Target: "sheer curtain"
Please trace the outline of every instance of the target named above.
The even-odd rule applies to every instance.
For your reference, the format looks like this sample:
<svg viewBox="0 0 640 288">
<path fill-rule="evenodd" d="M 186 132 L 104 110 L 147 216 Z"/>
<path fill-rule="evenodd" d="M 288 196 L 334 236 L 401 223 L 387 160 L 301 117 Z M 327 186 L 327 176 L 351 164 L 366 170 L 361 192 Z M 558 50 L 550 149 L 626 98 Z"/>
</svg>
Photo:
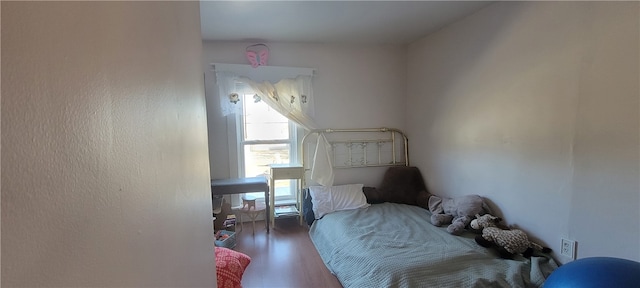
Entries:
<svg viewBox="0 0 640 288">
<path fill-rule="evenodd" d="M 246 77 L 239 77 L 238 81 L 249 86 L 254 93 L 259 96 L 256 100 L 263 101 L 275 110 L 290 120 L 303 127 L 308 130 L 314 129 L 318 128 L 311 116 L 312 107 L 310 103 L 312 99 L 311 82 L 311 76 L 299 76 L 295 79 L 285 78 L 274 84 L 267 81 L 260 83 L 254 81 Z"/>
<path fill-rule="evenodd" d="M 260 82 L 245 76 L 240 76 L 233 72 L 216 69 L 216 78 L 218 85 L 222 111 L 225 116 L 240 111 L 240 94 L 254 93 L 254 101 L 263 101 L 268 105 L 293 122 L 307 130 L 319 129 L 313 118 L 314 111 L 313 102 L 313 94 L 310 75 L 300 75 L 290 78 L 283 78 L 276 82 L 264 81 Z M 331 155 L 331 146 L 323 135 L 317 139 L 316 148 L 311 166 L 311 180 L 321 185 L 328 186 L 333 185 L 334 178 L 333 165 Z M 240 86 L 249 87 L 249 90 L 239 91 Z M 264 73 L 270 73 L 267 69 Z M 268 66 L 258 68 L 269 68 Z"/>
</svg>

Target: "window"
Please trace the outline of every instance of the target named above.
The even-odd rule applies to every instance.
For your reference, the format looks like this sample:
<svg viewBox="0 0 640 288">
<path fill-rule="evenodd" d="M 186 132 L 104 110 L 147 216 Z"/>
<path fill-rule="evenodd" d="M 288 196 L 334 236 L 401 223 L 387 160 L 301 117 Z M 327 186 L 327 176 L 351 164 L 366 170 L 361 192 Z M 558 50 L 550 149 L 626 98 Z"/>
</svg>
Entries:
<svg viewBox="0 0 640 288">
<path fill-rule="evenodd" d="M 259 70 L 249 65 L 212 63 L 216 76 L 221 115 L 226 117 L 227 123 L 229 158 L 229 178 L 250 177 L 268 173 L 269 164 L 300 164 L 298 144 L 304 134 L 304 126 L 314 126 L 311 120 L 314 100 L 312 86 L 313 69 L 296 67 L 261 66 Z M 262 91 L 259 95 L 273 95 L 274 91 L 287 96 L 287 100 L 294 105 L 279 107 L 276 111 L 286 111 L 296 116 L 301 126 L 280 115 L 264 102 L 273 98 L 259 99 L 251 86 Z M 296 180 L 284 180 L 275 183 L 274 199 L 280 204 L 289 204 L 289 199 L 295 201 Z M 230 199 L 233 208 L 241 203 L 237 194 Z M 263 192 L 252 194 L 259 198 L 263 198 Z M 256 102 L 254 96 L 260 100 Z"/>
<path fill-rule="evenodd" d="M 239 126 L 238 136 L 239 150 L 239 166 L 241 177 L 252 177 L 269 174 L 269 164 L 280 164 L 295 163 L 297 158 L 296 125 L 263 102 L 253 98 L 255 94 L 245 89 L 241 99 L 242 107 L 242 113 L 237 113 Z M 275 200 L 282 201 L 295 199 L 295 180 L 276 180 L 275 185 Z M 264 192 L 246 193 L 257 198 L 264 198 Z"/>
</svg>

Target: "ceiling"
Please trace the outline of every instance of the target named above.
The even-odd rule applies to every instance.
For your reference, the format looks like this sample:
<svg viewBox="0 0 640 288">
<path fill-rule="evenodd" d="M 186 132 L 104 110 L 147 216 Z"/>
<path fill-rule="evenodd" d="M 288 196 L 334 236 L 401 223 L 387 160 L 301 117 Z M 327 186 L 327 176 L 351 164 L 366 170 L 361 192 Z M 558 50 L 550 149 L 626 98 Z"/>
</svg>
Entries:
<svg viewBox="0 0 640 288">
<path fill-rule="evenodd" d="M 220 41 L 335 43 L 383 44 L 407 44 L 419 39 L 492 3 L 488 1 L 200 1 L 202 35 L 203 40 Z"/>
</svg>

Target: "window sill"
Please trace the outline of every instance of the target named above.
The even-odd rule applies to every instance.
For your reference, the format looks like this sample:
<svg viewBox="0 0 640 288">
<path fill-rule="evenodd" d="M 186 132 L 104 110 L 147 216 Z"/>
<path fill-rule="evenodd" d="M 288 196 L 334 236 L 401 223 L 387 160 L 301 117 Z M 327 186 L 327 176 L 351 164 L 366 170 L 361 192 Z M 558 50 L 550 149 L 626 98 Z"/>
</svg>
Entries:
<svg viewBox="0 0 640 288">
<path fill-rule="evenodd" d="M 296 200 L 294 199 L 287 199 L 285 200 L 276 200 L 275 202 L 275 206 L 283 206 L 294 205 L 296 204 Z"/>
<path fill-rule="evenodd" d="M 296 199 L 292 198 L 288 199 L 284 198 L 286 199 L 276 199 L 275 202 L 275 206 L 281 206 L 296 205 Z M 259 197 L 261 198 L 256 198 L 257 203 L 258 202 L 265 203 L 265 198 L 263 197 Z M 243 200 L 240 200 L 240 205 L 242 205 L 241 202 Z"/>
</svg>

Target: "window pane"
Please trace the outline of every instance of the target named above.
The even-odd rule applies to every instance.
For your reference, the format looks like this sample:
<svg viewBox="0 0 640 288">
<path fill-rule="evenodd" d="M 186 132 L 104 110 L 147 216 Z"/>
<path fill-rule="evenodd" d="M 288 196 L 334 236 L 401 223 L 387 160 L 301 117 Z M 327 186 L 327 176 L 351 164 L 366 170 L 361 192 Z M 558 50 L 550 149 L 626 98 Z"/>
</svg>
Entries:
<svg viewBox="0 0 640 288">
<path fill-rule="evenodd" d="M 295 187 L 292 180 L 275 180 L 274 182 L 276 199 L 283 197 L 293 196 L 293 189 L 291 188 Z"/>
<path fill-rule="evenodd" d="M 261 175 L 267 175 L 269 172 L 269 164 L 280 164 L 289 163 L 290 148 L 290 144 L 246 144 L 244 149 L 245 163 L 245 177 L 253 177 Z"/>
<path fill-rule="evenodd" d="M 290 148 L 290 144 L 247 144 L 244 146 L 245 164 L 245 173 L 246 177 L 252 177 L 269 174 L 269 164 L 280 164 L 289 163 Z M 276 180 L 274 184 L 275 186 L 275 197 L 288 196 L 293 196 L 292 189 L 293 185 L 291 180 Z M 265 197 L 263 192 L 259 192 L 257 193 L 246 193 L 259 198 Z"/>
<path fill-rule="evenodd" d="M 274 110 L 262 101 L 256 103 L 253 99 L 253 95 L 245 94 L 244 97 L 244 116 L 243 120 L 244 130 L 244 140 L 280 140 L 289 139 L 289 120 Z"/>
</svg>

